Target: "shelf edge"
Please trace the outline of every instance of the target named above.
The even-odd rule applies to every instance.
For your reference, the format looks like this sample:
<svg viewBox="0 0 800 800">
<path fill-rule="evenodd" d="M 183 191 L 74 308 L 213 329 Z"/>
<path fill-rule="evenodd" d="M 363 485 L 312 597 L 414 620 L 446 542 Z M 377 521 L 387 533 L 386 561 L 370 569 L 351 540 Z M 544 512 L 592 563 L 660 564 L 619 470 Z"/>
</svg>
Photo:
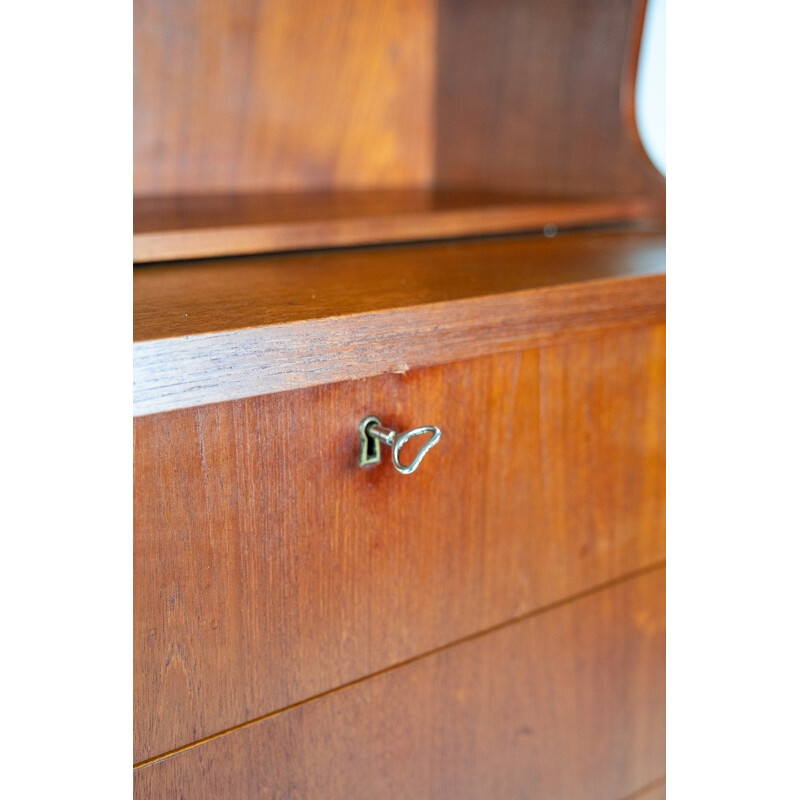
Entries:
<svg viewBox="0 0 800 800">
<path fill-rule="evenodd" d="M 665 319 L 665 275 L 650 275 L 582 282 L 410 307 L 198 335 L 136 342 L 133 349 L 134 417 L 389 373 L 403 373 L 410 369 L 547 344 L 574 334 L 619 325 L 656 323 Z"/>
<path fill-rule="evenodd" d="M 301 222 L 265 222 L 256 224 L 217 226 L 178 229 L 135 231 L 133 237 L 133 260 L 135 264 L 298 250 L 436 240 L 542 230 L 550 226 L 568 228 L 595 225 L 623 225 L 649 218 L 651 210 L 647 201 L 641 198 L 595 201 L 535 203 L 530 202 L 378 216 L 368 214 L 339 219 L 320 219 Z"/>
</svg>

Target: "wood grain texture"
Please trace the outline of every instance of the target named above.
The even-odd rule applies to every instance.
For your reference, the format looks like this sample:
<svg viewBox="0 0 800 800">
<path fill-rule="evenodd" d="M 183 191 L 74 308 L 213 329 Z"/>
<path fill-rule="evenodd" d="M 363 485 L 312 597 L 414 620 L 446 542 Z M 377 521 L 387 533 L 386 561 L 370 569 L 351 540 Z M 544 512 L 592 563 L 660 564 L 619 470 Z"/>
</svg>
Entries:
<svg viewBox="0 0 800 800">
<path fill-rule="evenodd" d="M 430 656 L 136 770 L 134 781 L 136 800 L 170 797 L 212 798 L 291 797 L 357 800 L 379 798 L 475 799 L 540 797 L 549 800 L 588 800 L 625 797 L 663 775 L 665 762 L 664 573 L 662 569 Z"/>
<path fill-rule="evenodd" d="M 134 0 L 134 195 L 345 188 L 419 186 L 431 183 L 433 160 L 433 101 L 435 66 L 435 3 L 431 0 L 240 0 L 220 3 L 213 0 Z"/>
<path fill-rule="evenodd" d="M 571 227 L 601 224 L 617 224 L 646 217 L 651 203 L 645 198 L 609 199 L 553 198 L 483 191 L 431 189 L 407 189 L 256 194 L 156 196 L 134 198 L 133 261 L 137 263 L 362 244 L 452 238 L 460 236 L 540 230 L 547 226 Z"/>
<path fill-rule="evenodd" d="M 435 179 L 442 184 L 558 194 L 601 193 L 608 196 L 642 193 L 663 202 L 665 181 L 643 152 L 632 113 L 636 66 L 645 0 L 440 0 L 438 5 Z"/>
<path fill-rule="evenodd" d="M 138 269 L 134 275 L 134 408 L 137 415 L 363 377 L 542 344 L 586 328 L 664 320 L 664 240 L 662 235 L 608 233 L 345 252 L 278 256 Z"/>
<path fill-rule="evenodd" d="M 666 778 L 662 777 L 630 795 L 624 798 L 624 800 L 666 800 Z"/>
<path fill-rule="evenodd" d="M 665 266 L 665 236 L 661 233 L 626 232 L 567 233 L 553 238 L 534 236 L 471 242 L 462 242 L 313 253 L 287 254 L 146 267 L 134 270 L 133 338 L 135 342 L 188 336 L 429 305 L 470 298 L 512 294 L 526 290 L 661 274 Z"/>
<path fill-rule="evenodd" d="M 506 189 L 544 195 L 643 195 L 663 200 L 664 181 L 645 156 L 631 109 L 645 0 L 326 0 L 240 0 L 222 4 L 207 0 L 136 0 L 134 7 L 134 194 L 167 195 L 344 189 L 463 187 L 471 189 Z"/>
<path fill-rule="evenodd" d="M 391 375 L 138 418 L 135 422 L 134 602 L 135 664 L 135 762 L 142 761 L 348 682 L 653 563 L 664 557 L 663 326 L 610 330 L 579 341 Z M 439 424 L 443 438 L 413 476 L 399 476 L 387 462 L 370 470 L 357 468 L 357 425 L 369 413 L 402 430 L 421 424 Z"/>
</svg>

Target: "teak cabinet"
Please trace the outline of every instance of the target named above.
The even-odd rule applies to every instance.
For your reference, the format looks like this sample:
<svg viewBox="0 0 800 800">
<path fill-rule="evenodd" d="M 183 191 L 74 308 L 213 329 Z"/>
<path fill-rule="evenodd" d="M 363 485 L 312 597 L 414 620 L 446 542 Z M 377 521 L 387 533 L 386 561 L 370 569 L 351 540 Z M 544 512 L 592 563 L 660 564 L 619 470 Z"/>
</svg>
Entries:
<svg viewBox="0 0 800 800">
<path fill-rule="evenodd" d="M 664 796 L 664 186 L 635 135 L 632 98 L 644 4 L 632 0 L 134 0 L 134 793 L 137 798 L 656 798 Z M 371 414 L 395 432 L 434 424 L 442 437 L 409 476 L 395 471 L 386 445 L 380 465 L 359 466 L 359 425 Z"/>
</svg>

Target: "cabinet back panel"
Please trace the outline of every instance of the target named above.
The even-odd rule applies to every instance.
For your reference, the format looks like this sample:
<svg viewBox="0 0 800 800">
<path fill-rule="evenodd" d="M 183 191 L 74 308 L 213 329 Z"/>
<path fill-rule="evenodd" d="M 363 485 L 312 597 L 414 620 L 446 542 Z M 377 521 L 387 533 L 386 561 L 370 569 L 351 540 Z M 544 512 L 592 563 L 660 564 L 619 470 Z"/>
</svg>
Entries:
<svg viewBox="0 0 800 800">
<path fill-rule="evenodd" d="M 435 61 L 435 0 L 163 0 L 134 0 L 134 194 L 168 194 L 330 188 L 397 187 L 430 183 L 433 155 L 432 126 Z"/>
</svg>

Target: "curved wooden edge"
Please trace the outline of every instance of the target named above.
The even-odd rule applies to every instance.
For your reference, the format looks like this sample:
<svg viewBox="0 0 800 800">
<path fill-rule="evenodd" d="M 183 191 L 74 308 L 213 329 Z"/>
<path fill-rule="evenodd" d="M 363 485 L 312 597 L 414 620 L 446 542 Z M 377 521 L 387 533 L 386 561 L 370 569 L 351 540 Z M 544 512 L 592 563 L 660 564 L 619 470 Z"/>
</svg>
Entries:
<svg viewBox="0 0 800 800">
<path fill-rule="evenodd" d="M 666 179 L 653 163 L 644 146 L 636 119 L 636 88 L 644 27 L 649 0 L 634 0 L 632 10 L 625 68 L 620 81 L 620 107 L 624 130 L 631 145 L 636 159 L 641 163 L 643 171 L 648 174 L 653 185 L 655 194 L 651 201 L 649 212 L 654 219 L 664 221 L 666 213 Z"/>
<path fill-rule="evenodd" d="M 395 372 L 545 344 L 566 336 L 617 325 L 658 323 L 665 318 L 665 276 L 661 274 L 569 284 L 413 307 L 135 343 L 133 352 L 134 382 L 134 417 L 149 414 Z"/>
</svg>

